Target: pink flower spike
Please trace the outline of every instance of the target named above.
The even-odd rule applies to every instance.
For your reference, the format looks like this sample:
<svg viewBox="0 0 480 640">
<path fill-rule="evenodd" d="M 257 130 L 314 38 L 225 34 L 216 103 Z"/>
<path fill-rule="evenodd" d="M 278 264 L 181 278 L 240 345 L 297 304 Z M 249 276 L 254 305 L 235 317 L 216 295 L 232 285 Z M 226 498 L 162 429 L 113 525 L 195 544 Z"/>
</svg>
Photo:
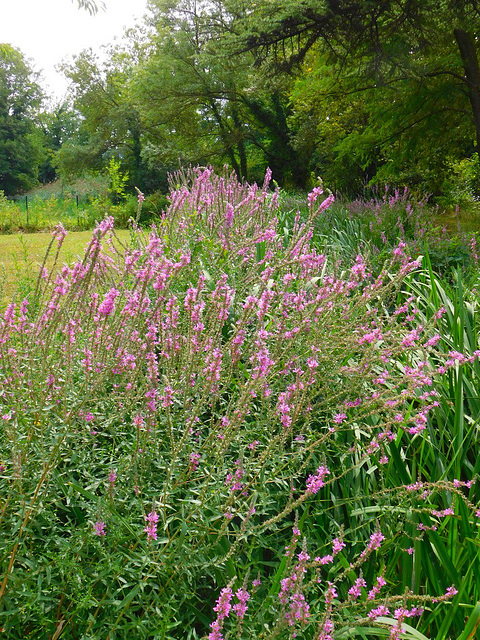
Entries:
<svg viewBox="0 0 480 640">
<path fill-rule="evenodd" d="M 105 536 L 106 534 L 105 528 L 106 526 L 105 522 L 101 521 L 98 521 L 94 523 L 94 534 L 100 537 Z"/>
<path fill-rule="evenodd" d="M 348 593 L 353 599 L 357 599 L 361 594 L 361 591 L 362 587 L 366 587 L 366 583 L 363 577 L 361 577 L 356 579 L 354 585 L 349 589 Z"/>
<path fill-rule="evenodd" d="M 327 619 L 323 625 L 317 640 L 333 640 L 333 635 L 332 633 L 334 629 L 334 624 L 332 620 L 328 619 Z"/>
<path fill-rule="evenodd" d="M 335 538 L 332 542 L 332 555 L 334 556 L 341 552 L 341 551 L 346 545 L 344 541 L 340 538 Z"/>
<path fill-rule="evenodd" d="M 228 617 L 230 613 L 231 607 L 230 602 L 233 596 L 232 588 L 227 587 L 222 589 L 218 599 L 216 605 L 213 610 L 217 613 L 217 620 L 220 621 Z"/>
<path fill-rule="evenodd" d="M 367 546 L 360 555 L 361 558 L 363 558 L 375 550 L 379 549 L 383 540 L 385 540 L 384 535 L 380 532 L 376 532 L 370 536 L 370 540 Z"/>
<path fill-rule="evenodd" d="M 235 595 L 239 602 L 233 605 L 233 609 L 239 619 L 240 618 L 242 621 L 248 608 L 247 603 L 250 598 L 250 594 L 246 590 L 242 589 L 238 589 Z"/>
<path fill-rule="evenodd" d="M 159 517 L 156 511 L 151 511 L 148 515 L 144 517 L 148 524 L 143 530 L 147 535 L 147 541 L 157 540 L 157 524 Z"/>
<path fill-rule="evenodd" d="M 379 617 L 382 616 L 388 616 L 390 613 L 389 609 L 386 606 L 382 605 L 377 608 L 372 610 L 367 614 L 369 618 L 374 619 L 374 620 Z"/>
<path fill-rule="evenodd" d="M 190 456 L 189 460 L 190 464 L 190 471 L 193 472 L 197 470 L 201 457 L 202 456 L 198 453 L 191 453 Z"/>
<path fill-rule="evenodd" d="M 306 495 L 316 494 L 324 484 L 324 478 L 330 473 L 329 469 L 325 466 L 319 466 L 315 475 L 310 475 L 307 480 L 307 486 Z"/>
<path fill-rule="evenodd" d="M 215 621 L 211 623 L 210 627 L 212 630 L 208 636 L 208 640 L 224 640 L 224 638 L 221 632 L 221 625 L 219 621 L 215 620 Z"/>
<path fill-rule="evenodd" d="M 458 590 L 452 585 L 451 587 L 447 588 L 445 595 L 445 597 L 449 599 L 454 597 L 457 593 L 458 595 Z"/>
</svg>

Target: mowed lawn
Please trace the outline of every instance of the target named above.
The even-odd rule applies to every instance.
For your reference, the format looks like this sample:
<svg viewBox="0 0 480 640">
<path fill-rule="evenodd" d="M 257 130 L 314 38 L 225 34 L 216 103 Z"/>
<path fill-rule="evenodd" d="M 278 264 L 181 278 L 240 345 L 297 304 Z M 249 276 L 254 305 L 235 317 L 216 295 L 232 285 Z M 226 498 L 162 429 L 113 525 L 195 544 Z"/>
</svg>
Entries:
<svg viewBox="0 0 480 640">
<path fill-rule="evenodd" d="M 28 234 L 14 234 L 0 235 L 0 306 L 4 306 L 16 293 L 20 297 L 29 290 L 36 279 L 51 237 L 50 233 L 30 233 Z M 66 263 L 70 264 L 83 255 L 85 247 L 91 238 L 92 231 L 83 231 L 79 232 L 69 232 L 65 239 L 60 252 L 57 264 L 57 268 Z M 116 234 L 122 243 L 129 244 L 130 234 L 129 230 L 117 230 Z M 46 264 L 47 268 L 51 268 L 56 251 L 55 248 L 49 256 Z"/>
</svg>

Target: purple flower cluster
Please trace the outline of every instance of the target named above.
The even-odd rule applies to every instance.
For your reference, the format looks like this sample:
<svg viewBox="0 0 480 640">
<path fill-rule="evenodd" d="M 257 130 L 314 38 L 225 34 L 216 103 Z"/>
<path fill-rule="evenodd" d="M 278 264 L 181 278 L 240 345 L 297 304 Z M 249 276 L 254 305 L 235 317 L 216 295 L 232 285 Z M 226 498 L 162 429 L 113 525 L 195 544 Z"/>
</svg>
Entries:
<svg viewBox="0 0 480 640">
<path fill-rule="evenodd" d="M 222 630 L 225 620 L 229 617 L 232 609 L 241 625 L 248 609 L 247 604 L 251 596 L 244 586 L 244 588 L 239 588 L 234 594 L 232 588 L 229 586 L 222 589 L 218 598 L 214 610 L 217 615 L 215 620 L 210 624 L 211 631 L 208 636 L 208 640 L 223 640 Z M 237 602 L 232 605 L 231 601 L 235 594 Z"/>
<path fill-rule="evenodd" d="M 104 521 L 96 521 L 94 524 L 94 534 L 101 537 L 106 535 L 106 531 L 105 529 L 106 525 Z"/>
<path fill-rule="evenodd" d="M 307 485 L 306 494 L 311 495 L 315 494 L 325 485 L 324 480 L 326 476 L 330 474 L 329 470 L 326 466 L 322 465 L 317 468 L 316 473 L 308 477 L 307 481 Z"/>
<path fill-rule="evenodd" d="M 159 517 L 155 510 L 154 510 L 148 514 L 149 515 L 144 516 L 147 523 L 146 527 L 142 530 L 147 534 L 147 541 L 157 540 L 157 524 Z"/>
</svg>

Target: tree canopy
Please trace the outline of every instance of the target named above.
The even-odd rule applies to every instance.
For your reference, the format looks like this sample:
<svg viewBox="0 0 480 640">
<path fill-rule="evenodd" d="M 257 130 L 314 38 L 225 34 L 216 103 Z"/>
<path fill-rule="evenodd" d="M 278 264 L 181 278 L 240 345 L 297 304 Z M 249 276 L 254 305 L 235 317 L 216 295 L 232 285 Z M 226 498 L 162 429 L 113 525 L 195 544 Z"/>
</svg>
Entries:
<svg viewBox="0 0 480 640">
<path fill-rule="evenodd" d="M 39 164 L 42 158 L 42 152 L 41 143 L 35 121 L 41 103 L 42 95 L 40 88 L 36 81 L 36 76 L 19 50 L 10 47 L 8 51 L 0 54 L 0 190 L 8 195 L 13 194 L 33 186 L 37 181 Z"/>
<path fill-rule="evenodd" d="M 254 56 L 248 53 L 230 56 L 225 48 L 225 36 L 235 30 L 235 25 L 244 14 L 243 7 L 223 2 L 206 2 L 184 0 L 175 2 L 150 2 L 153 15 L 149 37 L 150 53 L 143 60 L 134 79 L 136 101 L 154 144 L 163 137 L 162 143 L 171 147 L 173 141 L 173 153 L 185 162 L 227 162 L 241 178 L 260 178 L 269 163 L 279 180 L 295 184 L 303 181 L 296 150 L 292 146 L 288 118 L 290 110 L 288 98 L 291 80 L 285 77 L 270 80 L 269 86 L 265 86 L 262 75 L 254 68 Z"/>
<path fill-rule="evenodd" d="M 269 165 L 278 184 L 304 189 L 315 176 L 321 175 L 330 187 L 354 196 L 367 184 L 384 182 L 407 184 L 423 192 L 446 193 L 465 158 L 477 172 L 480 186 L 480 72 L 477 35 L 480 27 L 480 9 L 474 0 L 266 0 L 257 3 L 242 0 L 149 0 L 150 15 L 100 58 L 87 50 L 63 66 L 70 83 L 75 127 L 58 147 L 48 128 L 57 126 L 49 115 L 41 121 L 48 161 L 42 165 L 42 180 L 55 175 L 55 165 L 63 176 L 88 170 L 104 171 L 113 156 L 130 178 L 130 185 L 148 191 L 165 186 L 167 171 L 189 164 L 229 165 L 242 179 L 259 180 Z M 79 6 L 92 11 L 101 5 L 93 0 L 77 0 Z"/>
<path fill-rule="evenodd" d="M 243 23 L 235 44 L 238 52 L 255 50 L 258 61 L 269 63 L 278 71 L 284 69 L 298 77 L 294 100 L 300 112 L 316 113 L 321 141 L 327 130 L 339 133 L 335 146 L 335 161 L 344 160 L 348 154 L 351 164 L 358 160 L 367 177 L 416 179 L 427 170 L 432 174 L 448 164 L 449 158 L 478 152 L 480 137 L 480 71 L 477 52 L 477 34 L 480 24 L 480 9 L 474 0 L 443 0 L 439 2 L 428 0 L 323 0 L 304 0 L 297 2 L 286 0 L 271 0 L 263 3 L 255 3 Z"/>
</svg>

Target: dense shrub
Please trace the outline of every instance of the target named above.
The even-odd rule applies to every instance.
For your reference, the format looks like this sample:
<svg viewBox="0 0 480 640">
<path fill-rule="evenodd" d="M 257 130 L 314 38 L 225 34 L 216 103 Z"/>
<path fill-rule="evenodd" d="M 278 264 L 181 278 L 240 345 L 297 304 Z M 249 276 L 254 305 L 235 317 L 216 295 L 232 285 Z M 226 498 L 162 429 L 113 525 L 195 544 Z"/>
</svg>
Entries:
<svg viewBox="0 0 480 640">
<path fill-rule="evenodd" d="M 54 274 L 42 270 L 33 299 L 9 305 L 0 328 L 1 386 L 1 536 L 3 625 L 10 639 L 64 636 L 70 638 L 233 638 L 332 638 L 334 632 L 349 636 L 380 621 L 397 637 L 406 621 L 422 616 L 423 626 L 435 634 L 442 626 L 441 612 L 462 587 L 453 573 L 445 571 L 429 593 L 418 565 L 424 547 L 443 549 L 445 524 L 459 516 L 475 530 L 474 476 L 460 477 L 447 466 L 437 483 L 419 476 L 418 456 L 427 455 L 430 419 L 437 406 L 434 380 L 477 358 L 477 353 L 444 361 L 436 351 L 435 327 L 444 312 L 437 310 L 419 327 L 412 300 L 391 311 L 407 275 L 419 267 L 399 244 L 378 276 L 372 276 L 362 255 L 342 263 L 312 246 L 313 226 L 333 202 L 317 188 L 309 195 L 304 217 L 278 224 L 278 193 L 253 185 L 241 185 L 231 176 L 217 176 L 208 169 L 177 176 L 168 211 L 150 233 L 133 232 L 131 247 L 121 254 L 111 240 L 114 220 L 107 218 L 98 225 L 82 260 Z M 460 633 L 472 601 L 463 599 L 464 608 L 449 621 L 453 633 Z M 57 227 L 51 249 L 62 242 L 65 229 Z"/>
</svg>

